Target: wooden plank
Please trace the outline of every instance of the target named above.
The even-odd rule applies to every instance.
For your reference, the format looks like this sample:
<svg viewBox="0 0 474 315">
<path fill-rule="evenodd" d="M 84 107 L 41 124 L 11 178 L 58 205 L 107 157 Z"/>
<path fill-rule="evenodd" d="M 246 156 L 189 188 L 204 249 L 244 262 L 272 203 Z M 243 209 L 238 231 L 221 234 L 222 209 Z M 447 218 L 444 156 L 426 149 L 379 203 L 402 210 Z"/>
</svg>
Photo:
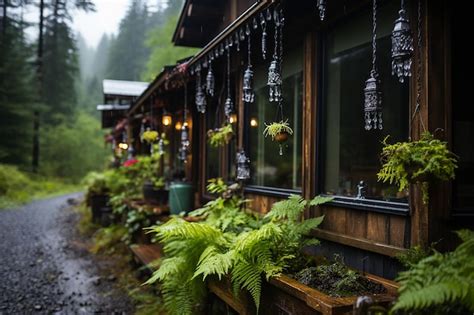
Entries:
<svg viewBox="0 0 474 315">
<path fill-rule="evenodd" d="M 406 218 L 395 216 L 390 216 L 390 227 L 389 244 L 398 247 L 405 247 L 406 245 L 405 235 L 406 233 Z"/>
<path fill-rule="evenodd" d="M 209 290 L 217 296 L 240 315 L 247 315 L 254 314 L 252 301 L 249 299 L 247 294 L 243 293 L 236 297 L 232 294 L 230 282 L 229 280 L 224 280 L 220 281 L 209 281 L 208 286 Z"/>
<path fill-rule="evenodd" d="M 325 216 L 322 224 L 322 228 L 329 231 L 339 233 L 346 234 L 346 209 L 334 207 L 330 207 L 326 206 L 327 207 L 321 207 L 322 212 Z"/>
<path fill-rule="evenodd" d="M 375 213 L 367 213 L 367 239 L 381 243 L 388 244 L 388 232 L 390 227 L 388 224 L 388 216 L 383 214 Z"/>
<path fill-rule="evenodd" d="M 130 245 L 130 249 L 138 262 L 151 269 L 151 264 L 162 256 L 162 246 L 155 244 L 147 245 L 139 244 Z"/>
<path fill-rule="evenodd" d="M 354 237 L 361 238 L 367 238 L 367 212 L 363 211 L 353 210 L 347 209 L 346 214 L 346 234 Z"/>
<path fill-rule="evenodd" d="M 368 251 L 392 257 L 395 257 L 397 254 L 406 252 L 405 248 L 398 247 L 377 242 L 362 238 L 358 238 L 350 236 L 332 232 L 321 229 L 314 229 L 311 233 L 314 237 L 345 245 L 354 247 Z"/>
</svg>

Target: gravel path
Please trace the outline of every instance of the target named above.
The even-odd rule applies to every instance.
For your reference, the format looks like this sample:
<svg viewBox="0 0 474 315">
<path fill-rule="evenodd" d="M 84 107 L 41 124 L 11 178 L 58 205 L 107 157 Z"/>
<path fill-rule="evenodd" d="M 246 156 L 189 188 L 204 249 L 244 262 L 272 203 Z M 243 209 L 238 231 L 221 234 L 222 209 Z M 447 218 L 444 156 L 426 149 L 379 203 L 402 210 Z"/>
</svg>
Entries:
<svg viewBox="0 0 474 315">
<path fill-rule="evenodd" d="M 133 308 L 126 295 L 115 287 L 115 277 L 101 277 L 99 273 L 99 264 L 85 249 L 80 246 L 75 227 L 77 216 L 69 206 L 83 196 L 79 194 L 70 194 L 64 196 L 37 201 L 17 209 L 0 210 L 0 315 L 13 314 L 130 314 Z"/>
</svg>

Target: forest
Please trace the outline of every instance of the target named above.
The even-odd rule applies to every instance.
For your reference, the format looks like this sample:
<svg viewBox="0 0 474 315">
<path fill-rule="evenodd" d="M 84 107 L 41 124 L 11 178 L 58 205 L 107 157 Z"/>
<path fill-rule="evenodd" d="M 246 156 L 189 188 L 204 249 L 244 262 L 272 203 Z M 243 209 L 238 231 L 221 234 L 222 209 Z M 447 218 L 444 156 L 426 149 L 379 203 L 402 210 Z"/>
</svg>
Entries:
<svg viewBox="0 0 474 315">
<path fill-rule="evenodd" d="M 103 141 L 104 132 L 101 128 L 96 106 L 102 102 L 102 79 L 151 81 L 163 66 L 193 53 L 191 49 L 173 47 L 171 37 L 183 1 L 160 1 L 130 0 L 127 11 L 121 22 L 117 34 L 104 34 L 97 47 L 91 47 L 80 34 L 73 30 L 72 25 L 75 13 L 82 10 L 91 14 L 95 11 L 94 0 L 1 0 L 0 5 L 1 9 L 0 22 L 0 178 L 17 178 L 17 171 L 23 172 L 23 177 L 35 181 L 53 180 L 61 183 L 76 184 L 90 171 L 101 169 L 108 164 L 110 154 Z M 33 12 L 38 21 L 32 22 L 25 19 L 23 11 Z M 0 191 L 5 196 L 9 190 L 6 181 L 2 181 Z M 9 183 L 10 187 L 23 183 Z"/>
</svg>

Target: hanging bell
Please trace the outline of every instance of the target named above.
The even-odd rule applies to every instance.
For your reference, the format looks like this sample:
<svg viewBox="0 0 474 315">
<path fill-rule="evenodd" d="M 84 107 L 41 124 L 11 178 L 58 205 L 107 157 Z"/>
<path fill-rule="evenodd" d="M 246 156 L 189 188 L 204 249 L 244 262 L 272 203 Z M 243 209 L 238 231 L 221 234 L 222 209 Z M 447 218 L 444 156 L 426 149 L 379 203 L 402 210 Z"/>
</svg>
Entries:
<svg viewBox="0 0 474 315">
<path fill-rule="evenodd" d="M 413 39 L 410 27 L 409 21 L 406 16 L 406 12 L 403 7 L 399 12 L 399 18 L 395 21 L 394 28 L 392 32 L 392 75 L 397 75 L 399 82 L 403 83 L 405 78 L 411 76 L 412 55 L 414 50 L 413 43 Z"/>
<path fill-rule="evenodd" d="M 270 89 L 269 93 L 269 100 L 272 102 L 279 102 L 282 96 L 281 91 L 281 86 L 282 82 L 277 61 L 274 59 L 271 63 L 268 72 L 268 79 L 267 83 Z"/>
<path fill-rule="evenodd" d="M 200 113 L 204 114 L 206 111 L 206 104 L 207 106 L 206 98 L 205 94 L 202 88 L 202 86 L 198 85 L 197 87 L 195 99 L 197 111 Z"/>
<path fill-rule="evenodd" d="M 317 7 L 319 11 L 320 19 L 322 21 L 324 20 L 325 16 L 326 4 L 326 0 L 317 0 Z"/>
<path fill-rule="evenodd" d="M 263 13 L 261 13 L 260 18 L 260 22 L 262 30 L 261 48 L 262 52 L 262 56 L 264 60 L 266 59 L 267 47 L 267 43 L 266 45 L 267 40 L 266 23 L 265 17 L 264 17 Z"/>
<path fill-rule="evenodd" d="M 214 75 L 212 69 L 212 65 L 213 64 L 209 63 L 208 74 L 207 72 L 206 81 L 206 93 L 211 96 L 214 96 L 215 88 L 215 80 Z"/>
<path fill-rule="evenodd" d="M 163 155 L 165 152 L 164 148 L 165 144 L 163 138 L 161 137 L 158 143 L 158 153 L 159 155 Z"/>
<path fill-rule="evenodd" d="M 380 82 L 377 77 L 378 77 L 376 70 L 372 70 L 368 79 L 365 84 L 364 92 L 365 100 L 364 106 L 365 122 L 365 129 L 367 130 L 378 129 L 383 130 L 382 111 L 382 97 L 380 87 Z"/>
<path fill-rule="evenodd" d="M 188 161 L 187 160 L 187 157 L 189 150 L 190 143 L 189 138 L 189 134 L 187 125 L 184 122 L 181 128 L 181 141 L 179 150 L 178 155 L 178 159 L 184 162 Z"/>
<path fill-rule="evenodd" d="M 224 108 L 224 112 L 227 119 L 228 120 L 230 119 L 232 112 L 233 114 L 234 109 L 234 105 L 232 100 L 230 96 L 228 96 L 225 101 Z"/>
<path fill-rule="evenodd" d="M 245 151 L 241 148 L 236 154 L 236 163 L 237 167 L 236 174 L 236 178 L 238 181 L 242 181 L 250 179 L 250 160 L 246 155 Z"/>
<path fill-rule="evenodd" d="M 253 72 L 251 68 L 251 66 L 248 66 L 244 73 L 243 82 L 243 95 L 242 100 L 247 103 L 253 103 L 255 98 L 255 94 L 253 90 Z"/>
</svg>

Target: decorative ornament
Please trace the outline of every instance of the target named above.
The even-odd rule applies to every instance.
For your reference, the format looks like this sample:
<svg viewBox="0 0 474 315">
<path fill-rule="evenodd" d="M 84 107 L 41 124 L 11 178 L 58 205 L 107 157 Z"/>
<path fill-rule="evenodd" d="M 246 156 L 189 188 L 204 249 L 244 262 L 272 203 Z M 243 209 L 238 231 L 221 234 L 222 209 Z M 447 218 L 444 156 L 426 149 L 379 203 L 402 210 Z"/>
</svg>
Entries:
<svg viewBox="0 0 474 315">
<path fill-rule="evenodd" d="M 392 32 L 392 75 L 397 75 L 399 82 L 403 83 L 405 78 L 411 76 L 412 55 L 414 50 L 412 33 L 410 27 L 410 23 L 408 19 L 404 5 L 404 0 L 401 0 L 401 7 L 398 18 L 394 24 L 394 28 Z"/>
<path fill-rule="evenodd" d="M 243 82 L 243 93 L 242 100 L 247 103 L 253 103 L 255 98 L 255 94 L 253 90 L 253 74 L 251 60 L 251 42 L 250 29 L 248 35 L 247 33 L 248 49 L 248 63 L 247 68 L 244 73 Z"/>
<path fill-rule="evenodd" d="M 211 60 L 209 60 L 208 71 L 206 78 L 206 93 L 211 96 L 214 96 L 215 90 L 215 79 L 212 68 L 212 64 Z"/>
<path fill-rule="evenodd" d="M 267 25 L 265 17 L 263 13 L 260 13 L 260 23 L 262 31 L 262 38 L 261 42 L 262 56 L 264 60 L 266 59 L 267 47 L 266 42 L 267 34 L 266 29 L 266 25 Z"/>
<path fill-rule="evenodd" d="M 244 181 L 250 179 L 250 160 L 243 149 L 240 149 L 236 154 L 236 163 L 237 167 L 236 174 L 236 179 L 239 181 Z"/>
<path fill-rule="evenodd" d="M 317 0 L 317 5 L 319 12 L 321 22 L 322 21 L 324 20 L 325 16 L 326 4 L 326 0 Z"/>
<path fill-rule="evenodd" d="M 372 69 L 368 78 L 365 84 L 364 92 L 365 100 L 364 108 L 365 116 L 365 129 L 367 130 L 378 129 L 383 130 L 382 111 L 382 98 L 380 85 L 381 85 L 376 68 L 376 12 L 377 8 L 376 4 L 376 0 L 373 0 L 373 27 L 372 48 L 373 52 L 372 57 Z"/>
<path fill-rule="evenodd" d="M 165 144 L 163 137 L 164 136 L 160 137 L 160 139 L 158 143 L 158 153 L 159 155 L 163 155 L 165 152 L 164 148 Z"/>
<path fill-rule="evenodd" d="M 234 105 L 231 97 L 230 88 L 230 49 L 227 49 L 227 97 L 225 101 L 224 108 L 224 112 L 226 119 L 227 122 L 231 121 L 230 120 L 231 115 L 234 110 Z"/>
<path fill-rule="evenodd" d="M 204 94 L 203 88 L 201 84 L 201 69 L 199 66 L 196 73 L 197 74 L 196 85 L 196 94 L 195 98 L 196 108 L 198 112 L 204 114 L 206 111 L 206 105 L 207 105 L 205 93 Z"/>
<path fill-rule="evenodd" d="M 180 146 L 178 152 L 178 159 L 185 163 L 187 162 L 187 156 L 189 152 L 190 143 L 189 138 L 189 132 L 188 127 L 186 122 L 187 120 L 187 83 L 185 83 L 184 86 L 184 95 L 185 99 L 184 104 L 183 123 L 181 129 L 180 142 Z"/>
<path fill-rule="evenodd" d="M 282 53 L 282 29 L 283 25 L 282 21 L 279 16 L 278 12 L 275 8 L 274 15 L 275 27 L 274 44 L 274 48 L 273 59 L 270 64 L 268 72 L 268 78 L 267 83 L 269 87 L 269 102 L 279 102 L 282 97 L 281 85 L 282 85 L 281 69 Z"/>
</svg>

